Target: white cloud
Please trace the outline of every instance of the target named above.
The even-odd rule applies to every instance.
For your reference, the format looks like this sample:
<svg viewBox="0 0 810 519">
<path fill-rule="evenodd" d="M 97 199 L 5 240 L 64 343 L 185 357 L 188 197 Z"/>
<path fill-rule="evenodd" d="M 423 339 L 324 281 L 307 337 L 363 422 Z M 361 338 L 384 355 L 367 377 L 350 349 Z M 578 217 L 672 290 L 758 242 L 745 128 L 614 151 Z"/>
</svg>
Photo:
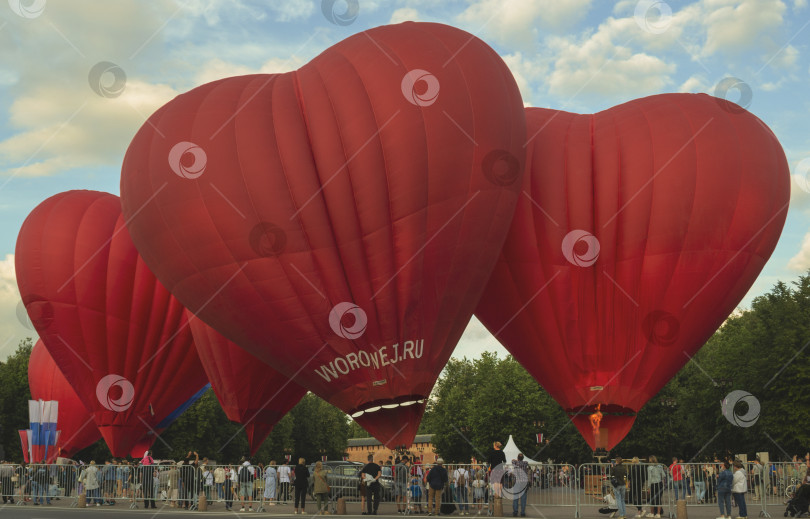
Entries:
<svg viewBox="0 0 810 519">
<path fill-rule="evenodd" d="M 272 74 L 288 72 L 299 68 L 307 62 L 304 59 L 296 56 L 292 56 L 286 59 L 274 58 L 267 61 L 258 69 L 252 68 L 244 65 L 226 62 L 216 58 L 209 61 L 201 67 L 200 71 L 195 77 L 196 84 L 202 84 L 227 77 L 251 74 Z"/>
<path fill-rule="evenodd" d="M 479 358 L 483 352 L 496 352 L 500 357 L 504 357 L 509 354 L 506 350 L 497 340 L 480 322 L 474 315 L 466 328 L 452 356 L 459 359 L 464 357 L 471 358 Z"/>
<path fill-rule="evenodd" d="M 786 6 L 781 0 L 703 0 L 705 14 L 703 20 L 706 30 L 706 42 L 703 50 L 705 55 L 710 55 L 716 52 L 731 54 L 738 54 L 753 49 L 767 49 L 775 46 L 770 36 L 782 25 Z"/>
<path fill-rule="evenodd" d="M 126 82 L 125 91 L 118 98 L 102 98 L 87 88 L 68 88 L 56 83 L 45 84 L 17 97 L 10 107 L 10 122 L 21 131 L 0 143 L 0 164 L 4 165 L 0 173 L 28 176 L 50 175 L 74 168 L 116 163 L 120 161 L 134 134 L 152 112 L 174 97 L 178 93 L 166 85 L 155 85 L 136 80 Z"/>
<path fill-rule="evenodd" d="M 540 60 L 533 61 L 524 57 L 520 51 L 516 53 L 502 56 L 502 58 L 510 70 L 514 78 L 519 89 L 524 102 L 524 106 L 532 106 L 536 104 L 533 98 L 532 88 L 540 82 L 548 70 L 548 65 Z"/>
<path fill-rule="evenodd" d="M 787 69 L 794 67 L 799 57 L 799 50 L 792 45 L 788 45 L 778 53 L 770 63 L 771 66 Z"/>
<path fill-rule="evenodd" d="M 799 252 L 788 261 L 787 268 L 792 271 L 799 272 L 804 272 L 810 268 L 810 232 L 808 232 L 803 239 Z"/>
<path fill-rule="evenodd" d="M 559 38 L 553 38 L 548 42 L 557 57 L 548 81 L 550 93 L 566 98 L 572 98 L 582 93 L 627 98 L 659 92 L 672 82 L 670 75 L 675 72 L 676 66 L 652 55 L 641 52 L 636 52 L 629 46 L 628 35 L 640 30 L 633 18 L 608 18 L 593 34 L 581 41 Z M 624 42 L 617 45 L 616 40 Z"/>
<path fill-rule="evenodd" d="M 702 76 L 698 75 L 691 76 L 679 86 L 678 91 L 682 93 L 704 93 L 709 91 L 711 87 Z"/>
<path fill-rule="evenodd" d="M 524 50 L 532 49 L 538 37 L 545 32 L 560 32 L 568 29 L 586 16 L 591 4 L 591 0 L 570 0 L 565 2 L 557 0 L 477 0 L 457 17 L 459 21 L 474 27 L 476 33 L 480 31 L 499 42 Z"/>
<path fill-rule="evenodd" d="M 18 316 L 18 312 L 24 312 L 17 286 L 15 273 L 14 254 L 6 254 L 4 259 L 0 261 L 0 362 L 15 351 L 17 344 L 26 337 L 38 338 L 36 332 L 31 328 L 23 326 Z"/>
<path fill-rule="evenodd" d="M 806 7 L 808 4 L 807 0 L 794 0 L 794 11 L 798 11 Z"/>
<path fill-rule="evenodd" d="M 418 21 L 420 20 L 418 11 L 416 9 L 408 7 L 396 9 L 392 14 L 388 24 L 394 24 L 401 23 L 405 21 Z"/>
<path fill-rule="evenodd" d="M 804 210 L 810 208 L 810 154 L 806 154 L 803 159 L 799 160 L 793 165 L 791 177 L 790 208 Z"/>
</svg>

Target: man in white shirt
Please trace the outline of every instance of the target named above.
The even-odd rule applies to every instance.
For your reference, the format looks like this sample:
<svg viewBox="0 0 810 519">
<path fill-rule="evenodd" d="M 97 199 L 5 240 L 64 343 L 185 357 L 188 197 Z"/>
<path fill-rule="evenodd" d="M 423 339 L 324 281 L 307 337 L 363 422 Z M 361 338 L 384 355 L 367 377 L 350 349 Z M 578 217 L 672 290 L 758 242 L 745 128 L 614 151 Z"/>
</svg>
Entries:
<svg viewBox="0 0 810 519">
<path fill-rule="evenodd" d="M 278 479 L 280 487 L 279 491 L 280 491 L 279 499 L 286 505 L 288 500 L 290 483 L 290 476 L 291 470 L 288 465 L 282 465 L 277 469 L 278 475 Z"/>
</svg>

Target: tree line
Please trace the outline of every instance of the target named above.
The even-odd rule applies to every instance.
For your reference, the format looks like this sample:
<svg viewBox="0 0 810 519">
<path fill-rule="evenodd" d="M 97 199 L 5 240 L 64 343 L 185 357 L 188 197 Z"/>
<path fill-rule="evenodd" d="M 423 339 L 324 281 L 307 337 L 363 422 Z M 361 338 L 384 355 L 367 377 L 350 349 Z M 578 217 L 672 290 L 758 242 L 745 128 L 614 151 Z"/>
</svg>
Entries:
<svg viewBox="0 0 810 519">
<path fill-rule="evenodd" d="M 654 454 L 660 458 L 702 459 L 731 454 L 769 451 L 772 459 L 786 459 L 810 451 L 810 411 L 808 349 L 810 342 L 810 275 L 804 275 L 789 284 L 778 282 L 769 292 L 755 299 L 750 309 L 731 316 L 686 366 L 638 413 L 632 432 L 611 452 L 627 458 Z M 477 359 L 451 359 L 433 389 L 419 433 L 433 433 L 434 448 L 446 461 L 465 462 L 472 458 L 483 459 L 494 440 L 505 442 L 510 434 L 529 458 L 577 463 L 593 461 L 592 453 L 563 410 L 514 358 L 485 353 Z M 324 455 L 333 460 L 344 456 L 349 438 L 369 436 L 342 412 L 310 393 L 275 426 L 255 457 L 258 461 L 283 460 L 285 454 L 313 461 Z M 190 449 L 213 460 L 231 462 L 248 453 L 247 439 L 240 425 L 228 421 L 211 389 L 154 442 L 154 457 L 181 460 Z M 17 430 L 27 428 L 29 391 L 26 372 L 33 341 L 28 337 L 20 343 L 15 353 L 0 363 L 0 457 L 20 461 L 22 456 Z M 746 401 L 760 407 L 754 423 L 734 424 L 721 411 L 721 401 L 735 389 L 752 395 L 732 408 L 739 417 L 748 413 Z M 77 454 L 76 458 L 102 460 L 111 455 L 102 441 Z M 536 435 L 542 432 L 547 443 L 538 444 Z"/>
</svg>

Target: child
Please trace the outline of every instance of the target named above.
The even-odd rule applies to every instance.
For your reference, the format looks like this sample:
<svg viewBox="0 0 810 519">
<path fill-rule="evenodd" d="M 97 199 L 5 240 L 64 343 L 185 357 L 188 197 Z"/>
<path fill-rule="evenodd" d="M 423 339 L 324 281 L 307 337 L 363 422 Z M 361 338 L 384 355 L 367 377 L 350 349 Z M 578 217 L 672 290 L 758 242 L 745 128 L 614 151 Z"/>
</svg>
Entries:
<svg viewBox="0 0 810 519">
<path fill-rule="evenodd" d="M 473 501 L 478 504 L 478 515 L 480 515 L 483 507 L 484 491 L 486 485 L 482 478 L 482 472 L 482 470 L 475 471 L 475 479 L 472 484 L 473 490 Z"/>
<path fill-rule="evenodd" d="M 411 478 L 409 490 L 411 502 L 411 510 L 421 514 L 422 513 L 421 502 L 422 491 L 419 482 L 419 478 L 415 476 Z"/>
</svg>

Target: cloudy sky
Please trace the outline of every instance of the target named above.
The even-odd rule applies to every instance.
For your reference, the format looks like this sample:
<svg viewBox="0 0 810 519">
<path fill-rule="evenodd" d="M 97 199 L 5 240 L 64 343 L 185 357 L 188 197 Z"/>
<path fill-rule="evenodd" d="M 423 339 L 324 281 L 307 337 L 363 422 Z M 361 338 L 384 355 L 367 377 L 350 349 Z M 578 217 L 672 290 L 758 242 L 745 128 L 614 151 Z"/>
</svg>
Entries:
<svg viewBox="0 0 810 519">
<path fill-rule="evenodd" d="M 810 266 L 810 90 L 810 8 L 807 0 L 606 1 L 577 0 L 349 0 L 360 8 L 355 12 L 342 0 L 117 0 L 10 0 L 0 3 L 0 219 L 0 359 L 11 353 L 19 340 L 34 333 L 21 322 L 13 255 L 17 233 L 26 215 L 43 199 L 68 189 L 94 189 L 118 194 L 120 165 L 128 143 L 141 124 L 153 111 L 176 95 L 213 79 L 240 74 L 294 70 L 340 39 L 375 26 L 408 20 L 435 21 L 455 25 L 480 37 L 498 51 L 513 72 L 527 106 L 549 107 L 584 113 L 602 110 L 630 99 L 663 92 L 717 92 L 717 85 L 726 77 L 739 78 L 742 87 L 724 93 L 727 98 L 745 105 L 774 130 L 785 150 L 794 177 L 791 206 L 783 236 L 771 260 L 741 305 L 745 306 L 779 280 L 790 281 Z M 474 356 L 485 350 L 504 351 L 475 320 L 468 329 L 455 355 Z"/>
</svg>

